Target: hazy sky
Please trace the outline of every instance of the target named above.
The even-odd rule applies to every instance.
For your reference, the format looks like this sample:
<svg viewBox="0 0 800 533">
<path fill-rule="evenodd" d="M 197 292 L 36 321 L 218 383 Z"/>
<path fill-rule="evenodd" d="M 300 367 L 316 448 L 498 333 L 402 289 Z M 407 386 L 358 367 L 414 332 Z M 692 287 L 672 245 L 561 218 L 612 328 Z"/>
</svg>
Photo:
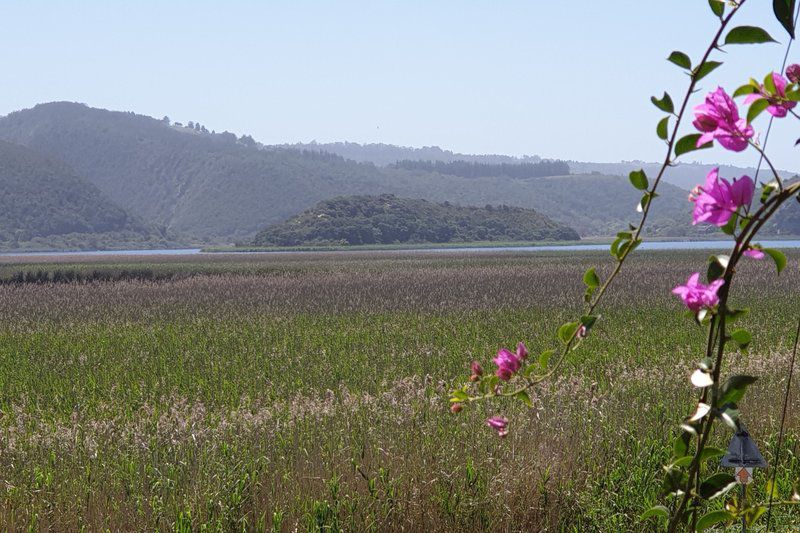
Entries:
<svg viewBox="0 0 800 533">
<path fill-rule="evenodd" d="M 360 0 L 229 0 L 223 1 L 3 0 L 0 11 L 3 29 L 0 33 L 0 114 L 54 100 L 80 101 L 92 106 L 202 123 L 210 129 L 247 133 L 264 143 L 331 141 L 381 142 L 414 146 L 435 145 L 467 153 L 537 154 L 547 157 L 602 161 L 663 158 L 663 148 L 652 132 L 660 114 L 649 102 L 649 96 L 668 88 L 676 99 L 685 86 L 685 75 L 663 59 L 676 47 L 698 58 L 716 23 L 705 0 L 579 0 L 566 2 L 549 0 Z M 740 23 L 763 24 L 782 44 L 731 48 L 726 65 L 704 81 L 705 91 L 719 84 L 735 88 L 751 74 L 765 75 L 762 64 L 779 67 L 788 37 L 772 19 L 770 2 L 753 2 L 740 13 Z M 800 150 L 792 147 L 798 121 L 774 126 L 770 151 L 781 168 L 799 169 Z M 736 156 L 718 149 L 696 159 L 754 165 L 755 153 Z M 766 129 L 766 117 L 755 124 L 758 130 Z M 790 57 L 800 62 L 799 45 Z"/>
</svg>

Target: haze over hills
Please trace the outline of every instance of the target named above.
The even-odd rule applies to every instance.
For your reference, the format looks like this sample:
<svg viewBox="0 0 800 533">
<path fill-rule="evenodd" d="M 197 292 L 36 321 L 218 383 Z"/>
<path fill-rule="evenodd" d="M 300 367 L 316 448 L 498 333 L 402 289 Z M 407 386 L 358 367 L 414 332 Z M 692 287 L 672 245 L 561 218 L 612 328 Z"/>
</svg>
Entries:
<svg viewBox="0 0 800 533">
<path fill-rule="evenodd" d="M 115 204 L 95 186 L 77 174 L 64 163 L 50 159 L 28 148 L 0 141 L 0 188 L 4 192 L 0 197 L 0 245 L 5 247 L 46 246 L 58 246 L 90 240 L 98 245 L 120 242 L 150 242 L 154 239 L 150 230 L 140 221 Z"/>
<path fill-rule="evenodd" d="M 305 144 L 282 145 L 298 149 L 320 151 L 341 155 L 346 158 L 362 162 L 371 162 L 380 166 L 389 166 L 405 160 L 438 161 L 448 163 L 456 161 L 464 161 L 493 164 L 517 164 L 543 161 L 538 155 L 516 157 L 505 155 L 474 155 L 455 153 L 435 146 L 431 147 L 415 148 L 383 144 L 361 144 L 348 142 L 322 143 L 312 142 Z M 715 165 L 690 162 L 680 164 L 667 170 L 664 180 L 678 187 L 689 190 L 703 181 L 707 173 L 714 167 L 720 167 L 721 175 L 725 177 L 737 177 L 745 174 L 754 177 L 757 169 L 750 167 L 745 168 L 726 165 Z M 639 161 L 624 161 L 617 163 L 603 163 L 566 160 L 572 174 L 584 174 L 599 173 L 605 175 L 627 176 L 632 170 L 644 169 L 648 175 L 654 176 L 660 168 L 660 163 Z M 780 171 L 781 176 L 788 179 L 797 174 L 797 171 Z M 760 177 L 766 180 L 768 173 L 762 169 Z"/>
<path fill-rule="evenodd" d="M 507 156 L 454 154 L 437 148 L 411 149 L 390 146 L 338 143 L 334 145 L 264 146 L 247 136 L 213 132 L 195 123 L 191 127 L 128 112 L 108 111 L 74 103 L 60 102 L 40 105 L 0 117 L 0 139 L 22 145 L 50 160 L 59 161 L 78 178 L 100 190 L 107 202 L 156 231 L 161 238 L 184 244 L 250 242 L 259 230 L 311 208 L 317 203 L 341 195 L 390 195 L 470 206 L 505 205 L 532 209 L 577 231 L 582 236 L 610 236 L 638 219 L 634 210 L 640 194 L 631 187 L 626 177 L 589 173 L 566 175 L 540 175 L 543 168 L 558 169 L 564 164 L 535 157 L 520 159 Z M 682 237 L 713 233 L 715 228 L 687 226 L 689 208 L 685 190 L 663 182 L 646 231 L 649 236 Z M 386 164 L 390 153 L 407 160 L 467 161 L 475 164 L 434 165 L 418 164 L 383 166 L 368 160 L 375 152 L 383 155 L 375 160 Z M 503 165 L 527 163 L 519 177 L 506 176 Z M 344 147 L 343 154 L 363 160 L 359 162 L 321 148 Z M 30 195 L 23 188 L 16 195 Z M 475 172 L 492 174 L 478 177 Z"/>
</svg>

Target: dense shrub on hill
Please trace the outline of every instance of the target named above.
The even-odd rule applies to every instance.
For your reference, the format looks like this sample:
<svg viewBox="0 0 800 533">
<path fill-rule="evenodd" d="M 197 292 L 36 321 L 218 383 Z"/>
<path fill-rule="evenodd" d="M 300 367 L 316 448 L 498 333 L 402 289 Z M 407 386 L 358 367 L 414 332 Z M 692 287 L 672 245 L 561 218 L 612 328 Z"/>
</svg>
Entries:
<svg viewBox="0 0 800 533">
<path fill-rule="evenodd" d="M 400 243 L 498 241 L 578 240 L 579 236 L 573 229 L 560 224 L 533 210 L 506 206 L 464 207 L 447 203 L 437 204 L 423 200 L 400 198 L 392 195 L 339 197 L 321 202 L 313 208 L 282 223 L 271 226 L 258 234 L 255 239 L 255 245 L 266 246 L 272 245 L 287 246 L 314 244 L 385 244 Z"/>
</svg>

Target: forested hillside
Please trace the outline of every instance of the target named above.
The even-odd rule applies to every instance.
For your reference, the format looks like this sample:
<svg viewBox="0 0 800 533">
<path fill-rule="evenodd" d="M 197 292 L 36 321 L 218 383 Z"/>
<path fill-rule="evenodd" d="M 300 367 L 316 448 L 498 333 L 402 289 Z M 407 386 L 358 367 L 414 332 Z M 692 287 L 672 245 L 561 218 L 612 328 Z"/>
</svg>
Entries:
<svg viewBox="0 0 800 533">
<path fill-rule="evenodd" d="M 78 175 L 65 164 L 51 159 L 24 147 L 0 141 L 0 188 L 4 192 L 0 197 L 0 247 L 7 248 L 49 246 L 58 243 L 82 242 L 90 238 L 100 245 L 118 241 L 147 241 L 151 239 L 150 233 L 141 222 L 128 215 L 123 209 L 116 205 L 96 187 Z"/>
<path fill-rule="evenodd" d="M 261 246 L 277 245 L 286 246 L 317 244 L 345 244 L 349 245 L 372 244 L 473 242 L 478 241 L 511 241 L 576 240 L 580 238 L 573 229 L 557 223 L 533 210 L 506 206 L 464 207 L 446 203 L 439 204 L 417 199 L 399 198 L 392 195 L 339 197 L 321 202 L 311 209 L 280 224 L 270 226 L 256 236 L 254 243 Z"/>
<path fill-rule="evenodd" d="M 164 119 L 91 108 L 82 104 L 62 103 L 44 104 L 0 118 L 0 139 L 24 145 L 67 164 L 128 213 L 138 217 L 168 239 L 186 243 L 216 243 L 249 242 L 258 231 L 314 206 L 317 202 L 343 195 L 390 195 L 470 206 L 505 205 L 532 209 L 576 230 L 583 236 L 610 236 L 636 219 L 635 207 L 640 199 L 626 177 L 589 174 L 538 177 L 534 179 L 509 177 L 503 166 L 511 161 L 530 163 L 530 169 L 547 162 L 537 158 L 519 159 L 498 156 L 497 160 L 483 158 L 442 168 L 389 168 L 349 160 L 340 155 L 325 152 L 261 146 L 250 137 L 211 131 L 197 124 L 180 125 Z M 691 208 L 685 191 L 665 183 L 659 189 L 660 196 L 647 225 L 649 235 L 670 236 L 696 235 L 709 229 L 688 228 L 684 222 Z M 490 176 L 466 177 L 441 172 L 468 173 L 456 169 L 485 170 Z M 431 149 L 420 150 L 427 156 Z"/>
</svg>

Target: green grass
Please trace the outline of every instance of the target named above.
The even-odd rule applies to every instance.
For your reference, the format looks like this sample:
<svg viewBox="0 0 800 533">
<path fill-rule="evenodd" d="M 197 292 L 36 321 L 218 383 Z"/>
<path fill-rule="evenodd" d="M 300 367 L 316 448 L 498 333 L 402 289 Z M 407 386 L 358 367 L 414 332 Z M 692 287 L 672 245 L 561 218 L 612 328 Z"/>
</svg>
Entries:
<svg viewBox="0 0 800 533">
<path fill-rule="evenodd" d="M 477 357 L 488 368 L 497 348 L 524 340 L 534 352 L 552 346 L 556 326 L 580 310 L 581 274 L 590 264 L 608 272 L 608 254 L 472 254 L 452 257 L 370 253 L 139 259 L 66 259 L 70 264 L 3 264 L 3 273 L 29 269 L 93 271 L 149 270 L 166 274 L 150 278 L 50 283 L 19 282 L 0 286 L 0 473 L 0 521 L 6 529 L 178 530 L 184 527 L 215 530 L 444 530 L 643 531 L 638 515 L 657 498 L 661 469 L 678 422 L 691 410 L 693 393 L 687 379 L 702 348 L 704 332 L 685 317 L 669 289 L 704 264 L 704 253 L 637 253 L 610 296 L 601 321 L 558 377 L 535 392 L 533 409 L 496 404 L 471 407 L 455 417 L 448 412 L 447 392 L 467 376 L 469 360 Z M 761 376 L 742 406 L 743 416 L 766 458 L 771 461 L 791 332 L 800 310 L 794 291 L 800 281 L 795 254 L 779 279 L 768 263 L 744 263 L 734 299 L 753 308 L 746 324 L 756 337 L 750 356 L 729 355 L 731 367 Z M 798 394 L 795 388 L 779 482 L 784 497 L 800 474 Z M 501 441 L 481 422 L 499 411 L 511 418 L 511 435 Z M 777 531 L 800 527 L 798 514 L 780 510 Z M 714 445 L 725 446 L 730 435 L 720 429 Z M 753 490 L 764 490 L 763 472 Z"/>
</svg>

